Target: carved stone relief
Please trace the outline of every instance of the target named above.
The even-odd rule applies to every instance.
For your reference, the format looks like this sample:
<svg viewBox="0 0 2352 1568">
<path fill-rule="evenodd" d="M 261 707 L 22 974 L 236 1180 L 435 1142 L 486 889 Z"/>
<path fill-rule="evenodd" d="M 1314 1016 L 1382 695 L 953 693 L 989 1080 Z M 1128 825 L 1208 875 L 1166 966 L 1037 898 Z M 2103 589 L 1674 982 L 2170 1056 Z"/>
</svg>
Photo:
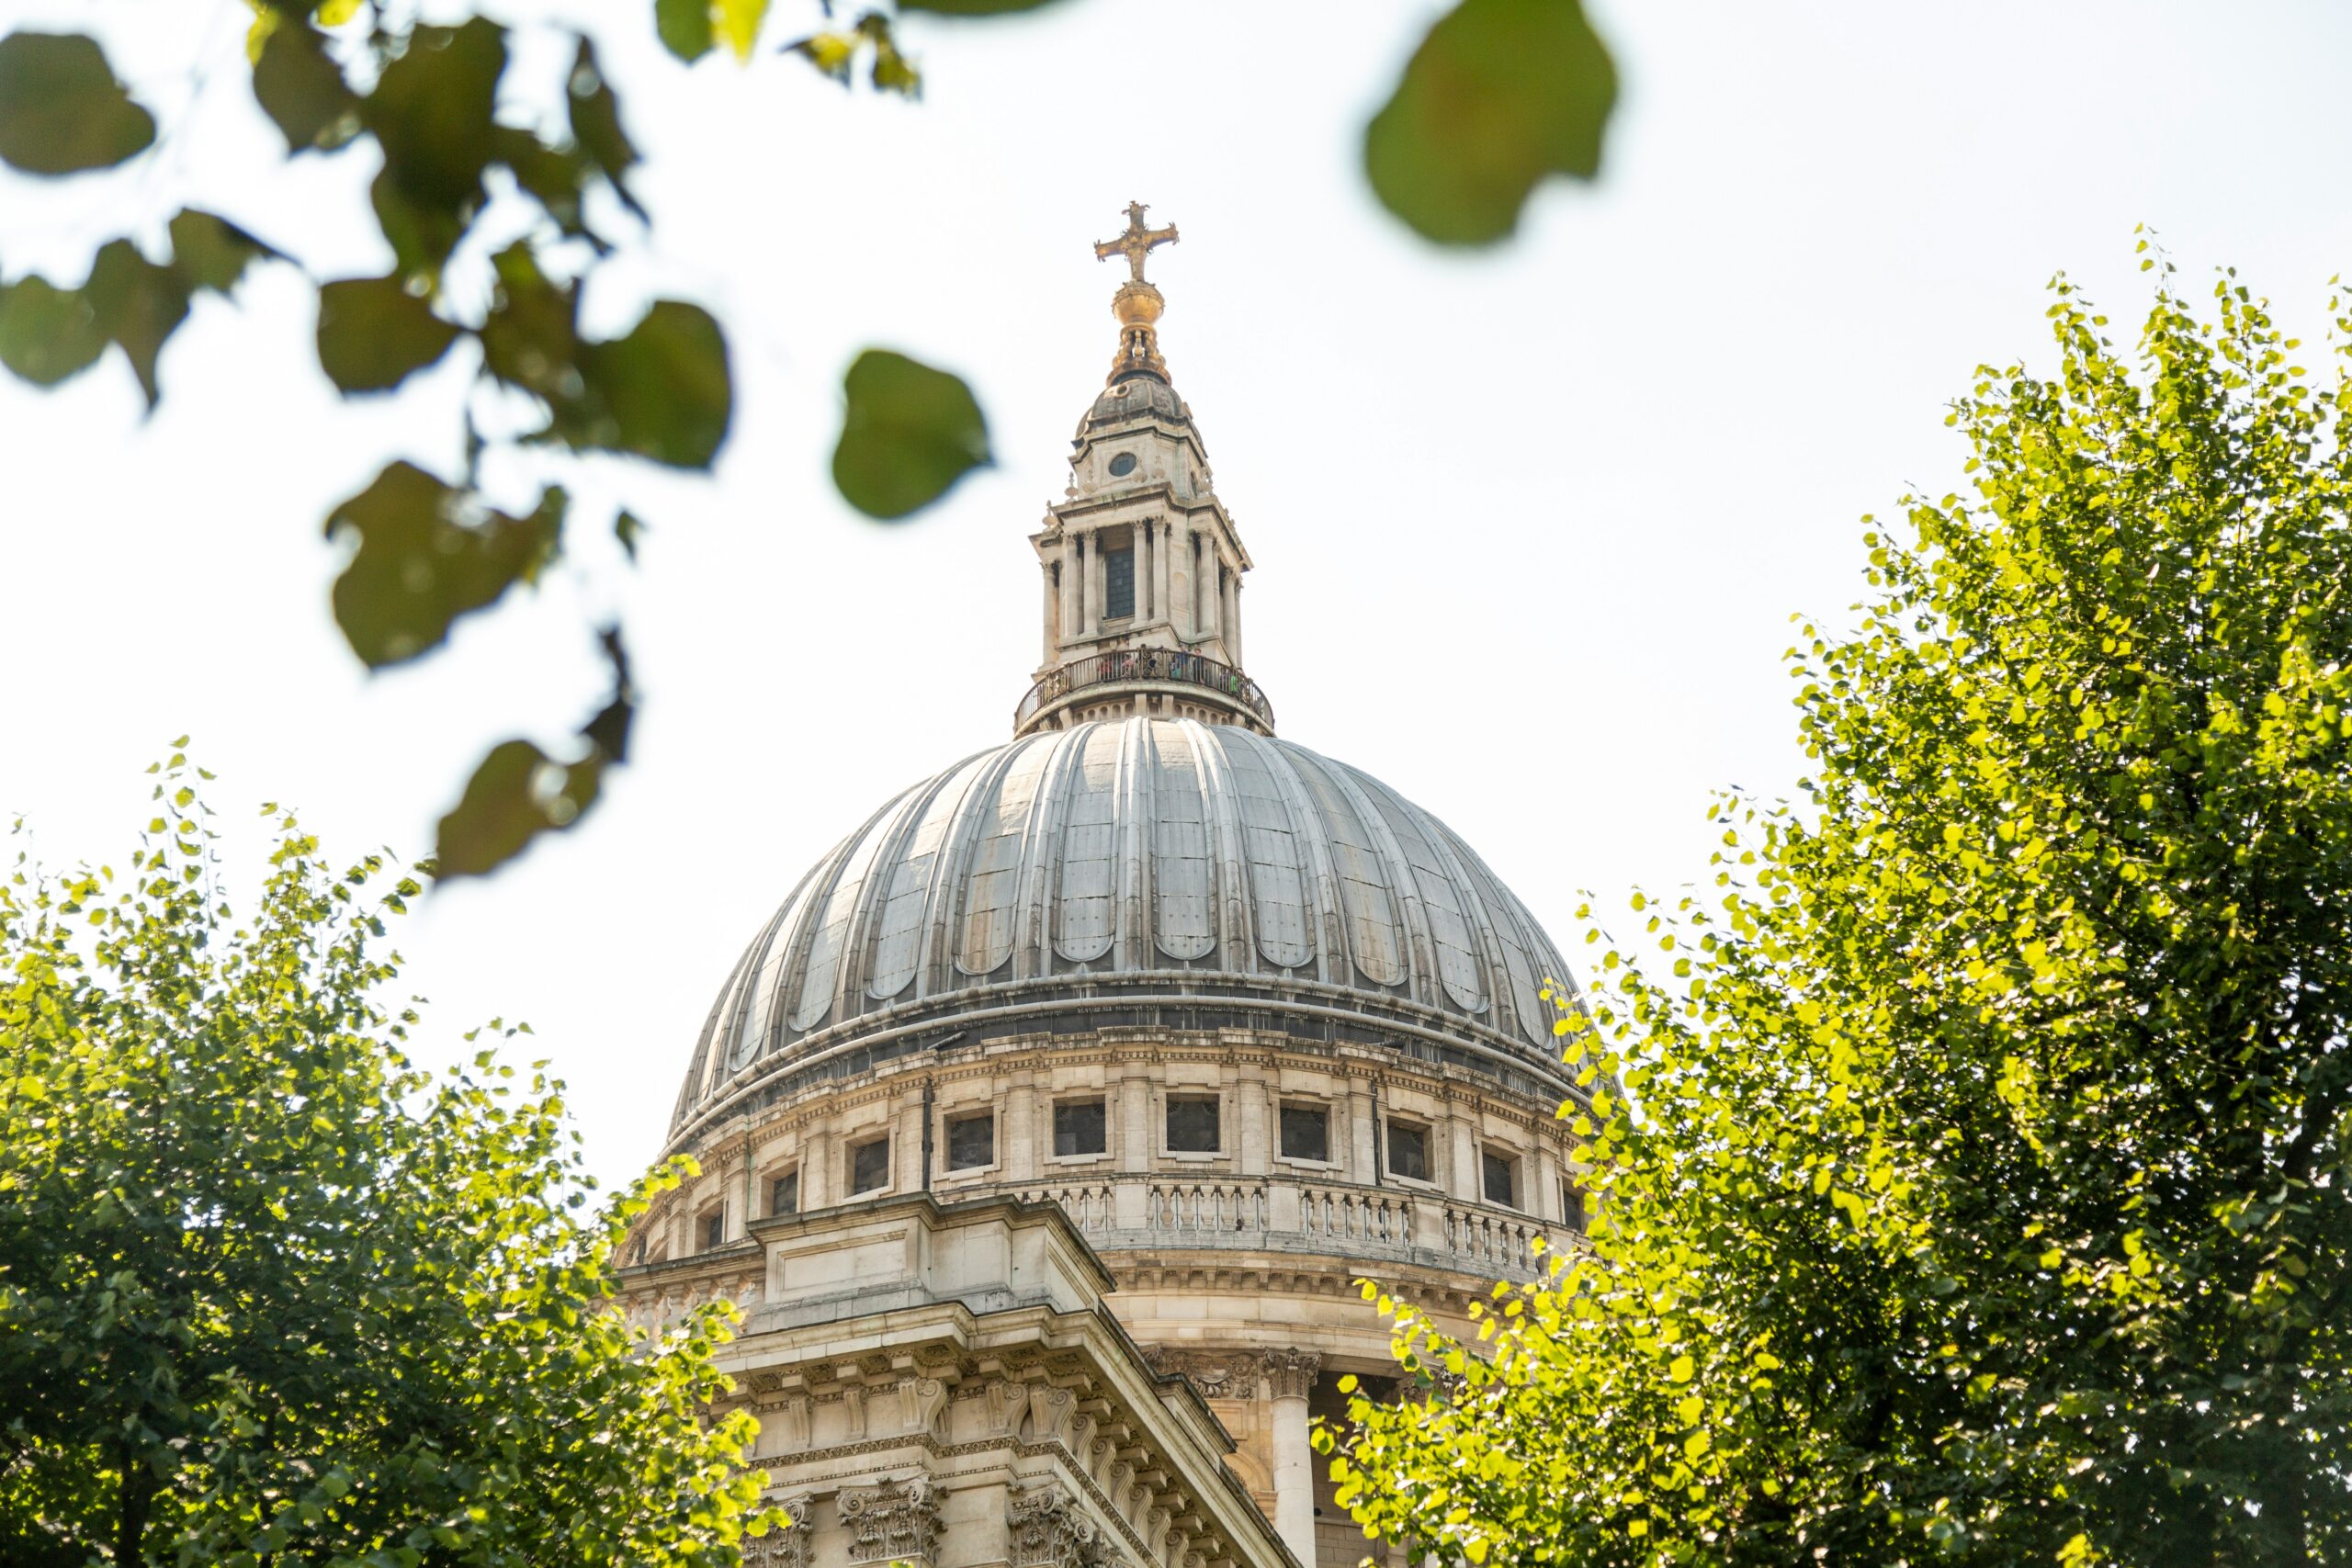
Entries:
<svg viewBox="0 0 2352 1568">
<path fill-rule="evenodd" d="M 812 1497 L 803 1496 L 783 1502 L 791 1522 L 782 1529 L 771 1529 L 764 1537 L 744 1541 L 741 1550 L 742 1568 L 810 1568 L 814 1528 Z"/>
<path fill-rule="evenodd" d="M 1011 1568 L 1095 1568 L 1103 1557 L 1101 1533 L 1059 1484 L 1049 1482 L 1012 1493 L 1008 1515 Z"/>
<path fill-rule="evenodd" d="M 842 1525 L 853 1534 L 849 1560 L 854 1563 L 907 1562 L 930 1562 L 940 1528 L 940 1504 L 929 1479 L 920 1477 L 873 1487 L 849 1489 L 840 1493 L 838 1506 Z"/>
</svg>

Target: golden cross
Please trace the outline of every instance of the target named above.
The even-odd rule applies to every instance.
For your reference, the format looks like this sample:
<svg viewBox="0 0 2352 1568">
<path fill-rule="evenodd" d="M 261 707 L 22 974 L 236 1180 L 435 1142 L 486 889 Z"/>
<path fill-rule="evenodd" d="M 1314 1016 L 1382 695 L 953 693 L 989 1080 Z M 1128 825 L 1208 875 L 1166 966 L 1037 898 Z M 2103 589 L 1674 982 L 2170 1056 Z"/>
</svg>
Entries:
<svg viewBox="0 0 2352 1568">
<path fill-rule="evenodd" d="M 1125 231 L 1117 238 L 1097 243 L 1094 248 L 1099 260 L 1124 254 L 1130 265 L 1132 282 L 1145 282 L 1144 267 L 1147 256 L 1153 248 L 1179 240 L 1178 229 L 1172 225 L 1155 231 L 1146 228 L 1145 216 L 1148 209 L 1144 204 L 1130 202 L 1125 209 L 1128 220 Z"/>
</svg>

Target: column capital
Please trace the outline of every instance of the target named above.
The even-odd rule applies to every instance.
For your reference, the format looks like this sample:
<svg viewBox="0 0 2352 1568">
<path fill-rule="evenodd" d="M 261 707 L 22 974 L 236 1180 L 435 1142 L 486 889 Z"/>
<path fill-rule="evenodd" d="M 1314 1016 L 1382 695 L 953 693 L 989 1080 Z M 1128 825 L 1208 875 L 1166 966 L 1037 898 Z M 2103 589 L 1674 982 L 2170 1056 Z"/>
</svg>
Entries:
<svg viewBox="0 0 2352 1568">
<path fill-rule="evenodd" d="M 1263 1353 L 1263 1368 L 1274 1399 L 1308 1399 L 1320 1369 L 1322 1358 L 1318 1354 L 1293 1349 L 1279 1349 Z"/>
</svg>

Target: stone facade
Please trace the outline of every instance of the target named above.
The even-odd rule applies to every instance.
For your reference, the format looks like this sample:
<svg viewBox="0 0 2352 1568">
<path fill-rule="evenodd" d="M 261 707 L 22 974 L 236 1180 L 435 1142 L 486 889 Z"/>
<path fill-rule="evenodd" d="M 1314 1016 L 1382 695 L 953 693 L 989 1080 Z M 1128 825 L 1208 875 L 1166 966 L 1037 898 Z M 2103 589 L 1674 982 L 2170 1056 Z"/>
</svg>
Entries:
<svg viewBox="0 0 2352 1568">
<path fill-rule="evenodd" d="M 1118 363 L 1073 443 L 1071 490 L 1033 541 L 1046 573 L 1042 664 L 1011 742 L 902 792 L 811 869 L 736 964 L 692 1052 L 671 1139 L 703 1172 L 641 1216 L 626 1247 L 627 1311 L 650 1323 L 718 1298 L 749 1314 L 729 1361 L 761 1427 L 757 1461 L 800 1522 L 761 1548 L 763 1568 L 822 1568 L 903 1560 L 930 1568 L 1351 1568 L 1367 1553 L 1307 1446 L 1311 1421 L 1345 1413 L 1337 1381 L 1352 1373 L 1377 1395 L 1394 1373 L 1385 1325 L 1358 1293 L 1364 1278 L 1457 1329 L 1497 1278 L 1525 1279 L 1583 1228 L 1577 1146 L 1556 1110 L 1586 1094 L 1561 1067 L 1552 1030 L 1563 966 L 1543 931 L 1464 842 L 1374 778 L 1272 737 L 1272 709 L 1242 672 L 1238 581 L 1250 565 L 1156 344 L 1159 295 L 1141 276 L 1143 253 L 1174 232 L 1144 229 L 1140 208 L 1107 253 L 1129 256 Z"/>
<path fill-rule="evenodd" d="M 794 1523 L 756 1544 L 750 1559 L 761 1568 L 851 1568 L 903 1562 L 923 1568 L 1295 1568 L 1263 1513 L 1224 1464 L 1235 1445 L 1193 1385 L 1150 1364 L 1103 1303 L 1114 1283 L 1058 1207 L 1006 1198 L 943 1204 L 919 1193 L 758 1222 L 738 1245 L 637 1277 L 639 1303 L 656 1277 L 707 1295 L 758 1280 L 741 1302 L 745 1322 L 721 1359 L 761 1427 L 752 1458 Z"/>
</svg>

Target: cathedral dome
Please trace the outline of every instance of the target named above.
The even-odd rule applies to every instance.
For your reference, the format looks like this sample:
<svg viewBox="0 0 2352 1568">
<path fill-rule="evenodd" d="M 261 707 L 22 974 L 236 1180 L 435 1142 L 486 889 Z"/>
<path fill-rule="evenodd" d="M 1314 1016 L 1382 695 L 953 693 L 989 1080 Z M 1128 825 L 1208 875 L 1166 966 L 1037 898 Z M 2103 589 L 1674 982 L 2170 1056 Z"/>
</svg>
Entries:
<svg viewBox="0 0 2352 1568">
<path fill-rule="evenodd" d="M 1222 1020 L 1385 1044 L 1411 1055 L 1549 1087 L 1558 1075 L 1543 983 L 1566 972 L 1544 931 L 1474 852 L 1440 821 L 1363 772 L 1236 725 L 1138 716 L 1041 731 L 967 759 L 896 795 L 810 869 L 742 954 L 707 1021 L 679 1101 L 673 1131 L 680 1136 L 756 1092 L 824 1073 L 858 1074 L 896 1055 L 1003 1032 L 1177 1020 L 1212 1029 Z"/>
</svg>

